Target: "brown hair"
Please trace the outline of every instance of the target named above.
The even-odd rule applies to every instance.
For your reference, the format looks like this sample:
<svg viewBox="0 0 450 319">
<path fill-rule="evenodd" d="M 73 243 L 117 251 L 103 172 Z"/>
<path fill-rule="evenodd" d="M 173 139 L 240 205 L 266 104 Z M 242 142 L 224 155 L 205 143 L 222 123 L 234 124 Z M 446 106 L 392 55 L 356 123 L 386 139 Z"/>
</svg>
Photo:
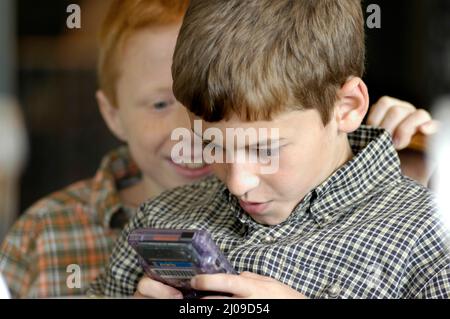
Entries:
<svg viewBox="0 0 450 319">
<path fill-rule="evenodd" d="M 174 81 L 173 88 L 176 98 L 193 113 L 207 121 L 212 122 L 228 119 L 232 114 L 237 114 L 241 120 L 270 120 L 272 116 L 287 109 L 318 109 L 324 124 L 328 124 L 337 95 L 337 91 L 345 82 L 349 76 L 363 76 L 365 56 L 364 31 L 364 19 L 360 0 L 207 0 L 192 0 L 185 17 L 177 43 L 172 70 Z"/>
<path fill-rule="evenodd" d="M 98 73 L 100 87 L 113 104 L 116 104 L 116 92 L 115 88 L 117 80 L 120 74 L 120 62 L 123 51 L 124 45 L 130 36 L 144 28 L 153 27 L 157 27 L 171 24 L 181 22 L 189 4 L 189 0 L 113 0 L 103 23 L 100 35 L 100 39 Z"/>
</svg>

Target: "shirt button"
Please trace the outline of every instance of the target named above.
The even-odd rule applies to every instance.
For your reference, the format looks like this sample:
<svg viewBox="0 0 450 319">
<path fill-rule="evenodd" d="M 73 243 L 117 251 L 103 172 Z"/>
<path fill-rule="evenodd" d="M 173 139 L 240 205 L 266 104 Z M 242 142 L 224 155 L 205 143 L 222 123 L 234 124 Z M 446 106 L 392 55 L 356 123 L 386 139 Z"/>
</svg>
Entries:
<svg viewBox="0 0 450 319">
<path fill-rule="evenodd" d="M 321 221 L 325 224 L 329 223 L 331 221 L 331 217 L 329 215 L 325 215 L 324 217 L 323 215 L 323 220 Z"/>
<path fill-rule="evenodd" d="M 337 284 L 333 284 L 328 288 L 327 293 L 328 297 L 334 299 L 338 297 L 341 291 L 341 289 L 339 285 Z"/>
<path fill-rule="evenodd" d="M 274 242 L 275 241 L 273 237 L 269 235 L 267 236 L 262 240 L 264 242 L 262 243 L 270 244 Z"/>
</svg>

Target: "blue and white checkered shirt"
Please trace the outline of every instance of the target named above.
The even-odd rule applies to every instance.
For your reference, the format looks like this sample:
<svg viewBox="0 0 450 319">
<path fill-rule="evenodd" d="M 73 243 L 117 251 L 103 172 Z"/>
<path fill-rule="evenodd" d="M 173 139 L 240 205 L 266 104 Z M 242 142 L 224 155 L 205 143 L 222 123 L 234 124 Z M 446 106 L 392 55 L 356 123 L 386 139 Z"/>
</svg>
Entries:
<svg viewBox="0 0 450 319">
<path fill-rule="evenodd" d="M 432 195 L 427 189 L 401 174 L 399 160 L 388 133 L 380 129 L 363 127 L 348 137 L 355 156 L 319 186 L 306 195 L 285 222 L 275 226 L 266 226 L 256 223 L 240 207 L 237 200 L 217 178 L 212 177 L 192 185 L 166 192 L 157 198 L 144 204 L 123 232 L 115 247 L 110 264 L 106 271 L 91 287 L 91 293 L 118 296 L 132 295 L 143 273 L 135 252 L 127 242 L 127 237 L 131 230 L 143 227 L 183 229 L 203 229 L 209 231 L 220 248 L 238 271 L 250 271 L 277 279 L 311 298 L 448 298 L 450 294 L 450 255 L 448 250 L 449 236 L 437 214 Z"/>
</svg>

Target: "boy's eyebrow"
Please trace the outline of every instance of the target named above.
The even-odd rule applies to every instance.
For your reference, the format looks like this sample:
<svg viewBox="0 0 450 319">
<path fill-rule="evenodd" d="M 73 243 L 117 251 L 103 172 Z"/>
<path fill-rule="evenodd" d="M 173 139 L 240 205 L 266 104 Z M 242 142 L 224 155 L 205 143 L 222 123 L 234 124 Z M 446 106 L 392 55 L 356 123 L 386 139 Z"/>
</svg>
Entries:
<svg viewBox="0 0 450 319">
<path fill-rule="evenodd" d="M 171 89 L 162 87 L 159 87 L 159 88 L 152 89 L 154 90 L 144 92 L 136 97 L 137 104 L 145 104 L 159 96 L 164 94 L 164 97 L 167 93 L 167 95 L 172 94 Z"/>
<path fill-rule="evenodd" d="M 156 88 L 146 90 L 140 94 L 141 96 L 146 97 L 151 97 L 158 94 L 172 94 L 172 92 L 171 88 L 165 87 L 154 87 Z"/>
<path fill-rule="evenodd" d="M 259 141 L 253 144 L 248 145 L 248 147 L 256 146 L 259 147 L 261 143 L 262 144 L 265 146 L 271 146 L 272 143 L 277 142 L 279 145 L 279 141 L 280 142 L 287 139 L 285 138 L 278 138 L 271 140 L 273 139 L 269 138 L 266 140 Z"/>
<path fill-rule="evenodd" d="M 280 138 L 274 139 L 269 138 L 266 140 L 257 142 L 252 144 L 246 145 L 246 147 L 252 147 L 256 146 L 258 147 L 261 145 L 259 144 L 264 144 L 265 146 L 269 145 L 269 146 L 275 141 L 279 143 L 280 142 L 286 140 L 286 138 L 282 138 L 284 137 Z M 205 139 L 191 128 L 192 132 L 198 137 L 205 143 L 210 144 L 223 148 L 223 147 L 214 143 L 210 140 L 209 139 Z"/>
<path fill-rule="evenodd" d="M 159 86 L 154 88 L 153 87 L 153 92 L 161 93 L 165 93 L 169 92 L 170 93 L 172 92 L 172 88 L 171 87 Z"/>
</svg>

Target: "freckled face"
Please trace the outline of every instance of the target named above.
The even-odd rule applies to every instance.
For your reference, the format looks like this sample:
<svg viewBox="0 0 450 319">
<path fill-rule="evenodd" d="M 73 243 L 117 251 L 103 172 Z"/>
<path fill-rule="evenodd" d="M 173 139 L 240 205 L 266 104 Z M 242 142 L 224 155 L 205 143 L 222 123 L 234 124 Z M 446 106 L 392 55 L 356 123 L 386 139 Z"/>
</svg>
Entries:
<svg viewBox="0 0 450 319">
<path fill-rule="evenodd" d="M 190 127 L 189 119 L 185 108 L 177 102 L 172 92 L 172 79 L 171 72 L 172 58 L 180 25 L 176 25 L 145 29 L 131 36 L 126 43 L 120 70 L 120 75 L 117 85 L 117 101 L 120 120 L 131 154 L 143 173 L 145 183 L 156 193 L 200 179 L 209 173 L 209 167 L 196 168 L 177 165 L 171 161 L 171 149 L 176 142 L 170 140 L 171 133 L 175 128 Z"/>
</svg>

